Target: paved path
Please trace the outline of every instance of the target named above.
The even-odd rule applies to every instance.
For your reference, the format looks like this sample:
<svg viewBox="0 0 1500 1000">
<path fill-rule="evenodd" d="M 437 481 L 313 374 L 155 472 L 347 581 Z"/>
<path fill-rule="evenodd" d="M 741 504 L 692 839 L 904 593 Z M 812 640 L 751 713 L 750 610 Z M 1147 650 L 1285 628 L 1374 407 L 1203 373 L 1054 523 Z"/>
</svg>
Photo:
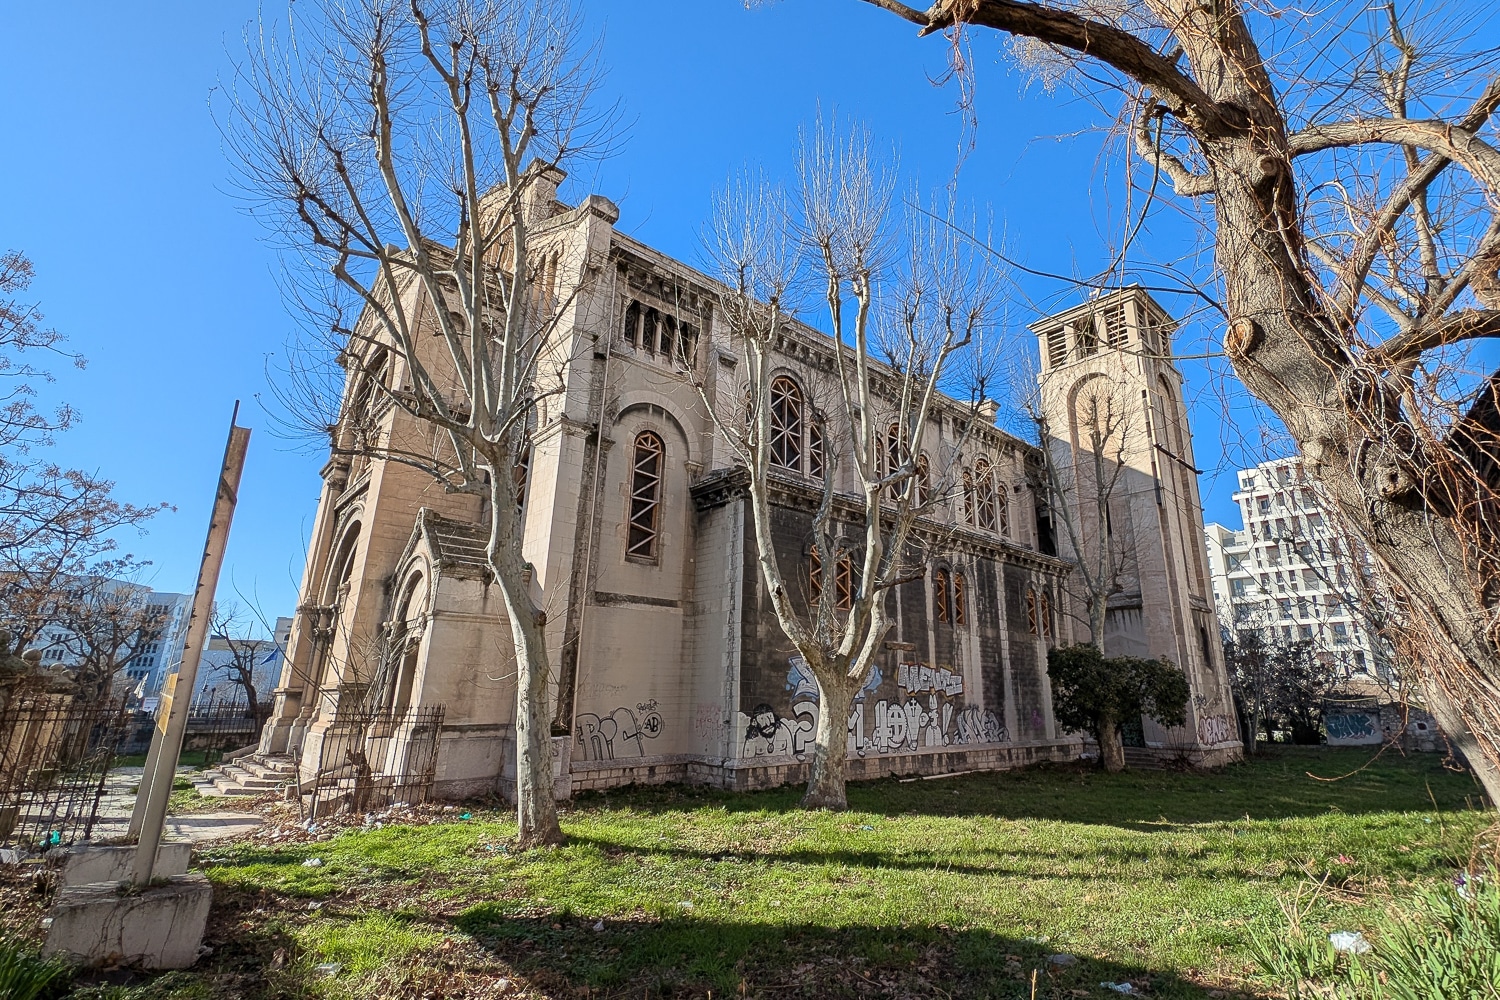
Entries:
<svg viewBox="0 0 1500 1000">
<path fill-rule="evenodd" d="M 252 812 L 223 810 L 210 812 L 195 812 L 167 817 L 165 834 L 168 839 L 186 839 L 195 844 L 249 834 L 264 823 L 263 818 Z M 124 838 L 128 833 L 130 815 L 135 803 L 136 791 L 144 769 L 139 767 L 119 767 L 111 770 L 107 778 L 98 819 L 94 825 L 93 840 Z M 179 776 L 194 773 L 197 768 L 178 768 Z"/>
</svg>

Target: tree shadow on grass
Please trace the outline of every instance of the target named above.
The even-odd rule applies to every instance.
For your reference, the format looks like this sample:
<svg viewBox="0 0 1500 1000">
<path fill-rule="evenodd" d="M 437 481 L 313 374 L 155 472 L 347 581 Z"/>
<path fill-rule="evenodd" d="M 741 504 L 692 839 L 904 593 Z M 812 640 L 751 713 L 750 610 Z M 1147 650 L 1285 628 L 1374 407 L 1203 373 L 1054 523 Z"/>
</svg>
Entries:
<svg viewBox="0 0 1500 1000">
<path fill-rule="evenodd" d="M 1101 983 L 1130 983 L 1133 994 L 1168 1000 L 1207 998 L 1210 988 L 1164 971 L 1080 956 L 1069 966 L 1052 963 L 1048 944 L 979 930 L 926 926 L 859 925 L 836 927 L 776 922 L 773 910 L 763 921 L 706 919 L 689 914 L 597 922 L 588 916 L 537 917 L 514 914 L 506 903 L 473 906 L 455 919 L 454 925 L 551 995 L 606 997 L 756 997 L 775 998 L 962 997 L 971 1000 L 1070 1000 L 1075 997 L 1119 997 Z"/>
<path fill-rule="evenodd" d="M 892 777 L 848 784 L 850 810 L 884 815 L 977 816 L 1014 820 L 1048 820 L 1113 826 L 1145 832 L 1168 830 L 1177 825 L 1244 820 L 1277 820 L 1323 816 L 1333 812 L 1352 814 L 1482 808 L 1482 790 L 1472 775 L 1444 769 L 1440 755 L 1388 752 L 1377 758 L 1373 750 L 1332 748 L 1273 748 L 1256 759 L 1212 771 L 1132 771 L 1110 775 L 1084 764 L 1045 764 L 1009 771 L 978 772 L 939 780 L 900 781 Z M 709 806 L 736 812 L 795 810 L 803 792 L 799 786 L 751 792 L 728 792 L 701 786 L 639 786 L 614 791 L 586 793 L 575 800 L 579 806 L 620 804 L 643 812 L 664 812 Z"/>
</svg>

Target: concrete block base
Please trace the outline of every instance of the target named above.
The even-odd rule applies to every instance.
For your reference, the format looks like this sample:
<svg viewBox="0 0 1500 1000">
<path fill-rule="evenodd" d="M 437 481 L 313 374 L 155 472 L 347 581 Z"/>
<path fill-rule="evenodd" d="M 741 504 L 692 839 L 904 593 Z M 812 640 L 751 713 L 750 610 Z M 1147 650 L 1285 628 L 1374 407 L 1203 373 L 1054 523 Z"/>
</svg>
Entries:
<svg viewBox="0 0 1500 1000">
<path fill-rule="evenodd" d="M 170 877 L 166 883 L 122 895 L 117 883 L 98 883 L 63 887 L 50 913 L 51 923 L 43 950 L 89 966 L 112 964 L 132 965 L 147 969 L 179 969 L 191 967 L 198 958 L 211 903 L 211 885 L 201 872 Z"/>
<path fill-rule="evenodd" d="M 63 887 L 100 883 L 125 881 L 132 878 L 136 852 L 135 846 L 87 846 L 71 849 L 62 864 L 61 883 Z M 192 845 L 186 841 L 161 842 L 158 849 L 155 872 L 160 877 L 183 875 L 188 870 Z"/>
</svg>

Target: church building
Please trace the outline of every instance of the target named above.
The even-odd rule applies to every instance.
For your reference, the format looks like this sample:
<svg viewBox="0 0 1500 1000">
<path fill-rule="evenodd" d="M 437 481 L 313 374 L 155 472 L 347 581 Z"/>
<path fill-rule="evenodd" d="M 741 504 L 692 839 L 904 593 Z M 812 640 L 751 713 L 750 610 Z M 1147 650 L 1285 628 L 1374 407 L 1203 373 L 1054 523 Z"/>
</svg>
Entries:
<svg viewBox="0 0 1500 1000">
<path fill-rule="evenodd" d="M 557 201 L 555 175 L 543 184 L 532 237 L 578 289 L 562 326 L 563 390 L 540 401 L 524 476 L 524 542 L 535 602 L 546 616 L 557 795 L 634 783 L 681 782 L 744 789 L 804 780 L 819 708 L 816 685 L 779 626 L 757 567 L 747 477 L 682 369 L 690 368 L 713 399 L 744 392 L 744 351 L 716 310 L 724 290 L 712 279 L 617 230 L 618 208 L 597 194 L 572 207 Z M 1082 475 L 1061 510 L 1041 485 L 1044 453 L 995 425 L 995 409 L 944 398 L 934 409 L 923 453 L 937 498 L 919 526 L 931 560 L 889 597 L 893 625 L 848 719 L 849 778 L 933 774 L 1078 758 L 1085 740 L 1055 722 L 1045 665 L 1048 648 L 1088 640 L 1090 617 L 1073 571 L 1091 543 L 1117 547 L 1120 583 L 1108 597 L 1107 651 L 1169 658 L 1186 672 L 1193 693 L 1185 726 L 1165 730 L 1146 718 L 1131 739 L 1149 752 L 1215 765 L 1240 753 L 1213 605 L 1181 377 L 1170 359 L 1172 321 L 1142 288 L 1128 286 L 1034 324 L 1054 464 L 1079 469 L 1101 397 L 1128 416 L 1123 443 L 1109 457 L 1123 468 L 1102 530 Z M 486 565 L 487 521 L 481 497 L 447 492 L 420 468 L 336 451 L 327 465 L 286 661 L 257 756 L 298 771 L 305 786 L 357 759 L 397 783 L 419 773 L 439 797 L 514 793 L 515 662 L 503 601 Z M 829 336 L 789 320 L 773 385 L 776 547 L 785 577 L 811 589 L 812 525 L 834 428 L 818 403 L 836 356 Z M 351 378 L 343 413 L 378 425 L 386 440 L 420 440 L 432 432 L 359 379 Z M 397 353 L 361 368 L 399 388 L 405 375 Z M 840 566 L 834 595 L 803 595 L 845 602 L 854 583 Z M 854 489 L 835 464 L 835 487 Z"/>
</svg>

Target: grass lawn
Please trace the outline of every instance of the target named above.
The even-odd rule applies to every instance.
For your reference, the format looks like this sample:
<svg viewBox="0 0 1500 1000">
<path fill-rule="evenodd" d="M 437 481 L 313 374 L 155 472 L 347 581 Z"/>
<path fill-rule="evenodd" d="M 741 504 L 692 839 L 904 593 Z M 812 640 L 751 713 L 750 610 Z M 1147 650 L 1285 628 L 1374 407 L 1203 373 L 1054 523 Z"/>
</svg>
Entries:
<svg viewBox="0 0 1500 1000">
<path fill-rule="evenodd" d="M 798 789 L 738 794 L 686 788 L 638 789 L 582 798 L 564 816 L 567 848 L 515 855 L 506 846 L 515 829 L 503 812 L 475 810 L 466 821 L 348 832 L 331 841 L 283 847 L 228 845 L 203 856 L 216 892 L 209 959 L 146 986 L 98 991 L 111 997 L 403 996 L 1026 997 L 1042 997 L 1115 997 L 1100 983 L 1129 981 L 1152 998 L 1202 997 L 1253 991 L 1248 926 L 1281 924 L 1280 902 L 1320 883 L 1310 919 L 1329 930 L 1360 928 L 1387 899 L 1452 876 L 1492 817 L 1476 809 L 1478 787 L 1469 776 L 1445 771 L 1437 755 L 1372 755 L 1360 750 L 1284 749 L 1216 773 L 1134 772 L 1113 776 L 1063 766 L 908 783 L 891 780 L 852 786 L 847 814 L 797 811 Z M 1047 961 L 1056 952 L 1078 957 L 1061 968 Z"/>
</svg>

